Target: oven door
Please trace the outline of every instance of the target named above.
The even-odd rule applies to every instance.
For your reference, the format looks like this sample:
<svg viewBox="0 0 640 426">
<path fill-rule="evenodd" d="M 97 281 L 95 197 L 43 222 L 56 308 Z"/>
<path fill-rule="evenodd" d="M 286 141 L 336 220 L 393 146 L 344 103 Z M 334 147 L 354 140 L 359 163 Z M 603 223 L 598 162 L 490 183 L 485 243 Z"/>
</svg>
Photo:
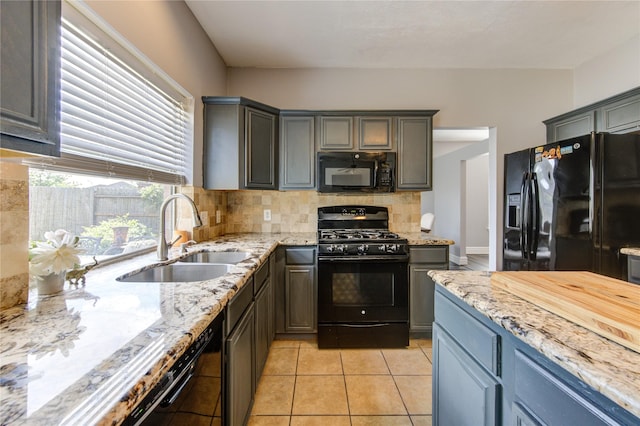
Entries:
<svg viewBox="0 0 640 426">
<path fill-rule="evenodd" d="M 356 257 L 351 259 L 339 258 L 318 261 L 318 323 L 369 323 L 404 322 L 408 321 L 408 284 L 407 261 L 394 259 L 386 260 L 379 258 Z"/>
<path fill-rule="evenodd" d="M 408 286 L 407 261 L 406 257 L 401 260 L 375 256 L 366 256 L 351 258 L 318 258 L 318 348 L 343 348 L 404 347 L 409 344 L 408 309 Z"/>
</svg>

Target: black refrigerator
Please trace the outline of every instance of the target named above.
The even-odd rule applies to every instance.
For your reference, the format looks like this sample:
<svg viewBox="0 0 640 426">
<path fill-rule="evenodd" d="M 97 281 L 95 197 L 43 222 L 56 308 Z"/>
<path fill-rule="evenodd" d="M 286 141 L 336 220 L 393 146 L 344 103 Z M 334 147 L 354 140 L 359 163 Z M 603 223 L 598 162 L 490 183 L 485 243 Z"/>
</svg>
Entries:
<svg viewBox="0 0 640 426">
<path fill-rule="evenodd" d="M 622 247 L 640 247 L 640 134 L 628 134 L 620 135 L 592 133 L 592 134 L 505 155 L 505 187 L 503 270 L 586 270 L 625 280 L 627 272 L 626 256 L 619 253 Z"/>
</svg>

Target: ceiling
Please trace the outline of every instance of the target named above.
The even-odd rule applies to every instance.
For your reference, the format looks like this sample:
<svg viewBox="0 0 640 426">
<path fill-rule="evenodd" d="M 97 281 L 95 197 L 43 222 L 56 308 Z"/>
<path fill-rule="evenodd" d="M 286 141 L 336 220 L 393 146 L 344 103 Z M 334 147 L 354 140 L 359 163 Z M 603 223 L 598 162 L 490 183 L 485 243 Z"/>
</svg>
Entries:
<svg viewBox="0 0 640 426">
<path fill-rule="evenodd" d="M 518 68 L 571 69 L 640 34 L 640 1 L 402 1 L 398 0 L 376 1 L 255 1 L 185 0 L 187 4 L 209 36 L 227 65 L 233 67 L 288 68 Z"/>
</svg>

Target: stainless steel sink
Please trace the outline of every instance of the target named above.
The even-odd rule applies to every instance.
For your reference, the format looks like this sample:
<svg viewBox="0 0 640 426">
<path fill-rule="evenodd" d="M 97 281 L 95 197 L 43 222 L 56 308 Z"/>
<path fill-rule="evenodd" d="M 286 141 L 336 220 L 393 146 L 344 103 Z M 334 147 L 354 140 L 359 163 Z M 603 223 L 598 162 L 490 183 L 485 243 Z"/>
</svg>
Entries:
<svg viewBox="0 0 640 426">
<path fill-rule="evenodd" d="M 179 260 L 179 262 L 190 263 L 200 263 L 209 264 L 213 263 L 220 264 L 220 263 L 227 264 L 236 264 L 246 259 L 250 256 L 251 253 L 239 251 L 220 251 L 218 252 L 212 251 L 207 252 L 193 253 Z"/>
<path fill-rule="evenodd" d="M 174 263 L 144 270 L 130 276 L 117 278 L 117 281 L 128 282 L 189 282 L 202 281 L 219 277 L 226 274 L 234 265 L 228 264 L 222 264 L 206 263 L 196 264 Z"/>
</svg>

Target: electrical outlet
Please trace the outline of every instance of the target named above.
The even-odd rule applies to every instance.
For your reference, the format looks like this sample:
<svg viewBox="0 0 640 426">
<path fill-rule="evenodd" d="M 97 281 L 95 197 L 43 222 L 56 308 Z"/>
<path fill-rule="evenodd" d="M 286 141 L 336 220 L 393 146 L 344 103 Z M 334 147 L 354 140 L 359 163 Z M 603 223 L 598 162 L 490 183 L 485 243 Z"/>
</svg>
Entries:
<svg viewBox="0 0 640 426">
<path fill-rule="evenodd" d="M 265 221 L 271 221 L 271 210 L 269 209 L 265 209 L 263 212 L 263 216 Z"/>
<path fill-rule="evenodd" d="M 220 210 L 216 210 L 215 216 L 216 224 L 219 224 L 221 221 L 221 214 Z"/>
</svg>

